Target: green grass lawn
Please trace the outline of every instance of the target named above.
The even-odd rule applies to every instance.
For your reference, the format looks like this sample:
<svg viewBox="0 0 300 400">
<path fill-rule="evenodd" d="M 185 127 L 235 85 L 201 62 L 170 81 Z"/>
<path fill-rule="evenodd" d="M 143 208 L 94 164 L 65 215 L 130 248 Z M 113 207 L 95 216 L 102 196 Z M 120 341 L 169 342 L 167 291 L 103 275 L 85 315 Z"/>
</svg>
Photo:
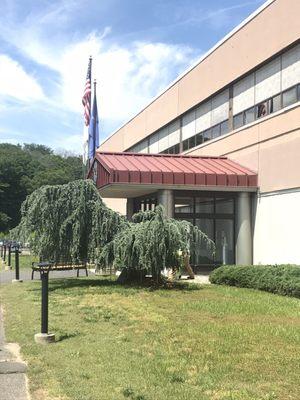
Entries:
<svg viewBox="0 0 300 400">
<path fill-rule="evenodd" d="M 192 285 L 183 290 L 152 289 L 120 286 L 113 281 L 93 277 L 87 278 L 50 281 L 50 326 L 57 339 L 55 344 L 43 346 L 34 343 L 33 337 L 40 329 L 40 282 L 31 282 L 1 287 L 1 300 L 5 308 L 6 330 L 7 340 L 20 343 L 23 356 L 29 363 L 29 378 L 33 399 L 116 400 L 251 400 L 300 400 L 299 378 L 300 374 L 299 349 L 300 341 L 299 300 L 252 290 L 208 285 L 203 287 Z"/>
<path fill-rule="evenodd" d="M 20 268 L 27 268 L 31 269 L 32 263 L 38 261 L 38 257 L 37 256 L 24 254 L 21 253 L 19 256 L 19 264 Z M 15 255 L 13 252 L 11 255 L 11 266 L 14 270 L 15 268 Z M 8 258 L 8 254 L 6 257 L 6 264 L 7 266 Z"/>
</svg>

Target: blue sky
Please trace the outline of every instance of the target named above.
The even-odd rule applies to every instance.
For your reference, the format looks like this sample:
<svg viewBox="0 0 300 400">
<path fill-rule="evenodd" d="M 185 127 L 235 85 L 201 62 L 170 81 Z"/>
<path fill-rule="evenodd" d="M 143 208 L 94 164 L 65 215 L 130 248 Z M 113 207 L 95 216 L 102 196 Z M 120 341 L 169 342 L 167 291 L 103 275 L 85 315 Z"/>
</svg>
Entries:
<svg viewBox="0 0 300 400">
<path fill-rule="evenodd" d="M 77 0 L 1 0 L 0 27 L 0 142 L 23 143 L 35 142 L 47 145 L 55 149 L 65 149 L 80 154 L 82 150 L 83 112 L 81 102 L 89 54 L 93 56 L 93 76 L 98 82 L 98 105 L 100 121 L 100 142 L 135 114 L 157 94 L 232 29 L 262 4 L 262 0 Z"/>
</svg>

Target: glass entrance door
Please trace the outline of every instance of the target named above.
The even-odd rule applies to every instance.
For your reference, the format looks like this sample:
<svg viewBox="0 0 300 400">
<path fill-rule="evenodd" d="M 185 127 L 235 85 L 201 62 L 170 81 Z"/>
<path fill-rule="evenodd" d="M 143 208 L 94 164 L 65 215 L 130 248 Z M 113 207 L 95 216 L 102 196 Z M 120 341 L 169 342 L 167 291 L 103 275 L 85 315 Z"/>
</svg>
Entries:
<svg viewBox="0 0 300 400">
<path fill-rule="evenodd" d="M 188 196 L 186 192 L 177 192 L 175 196 L 175 202 L 174 217 L 178 219 L 184 219 L 190 221 L 195 225 L 211 239 L 213 240 L 216 246 L 216 252 L 214 257 L 206 248 L 204 244 L 197 249 L 192 257 L 192 263 L 195 265 L 209 265 L 234 264 L 235 260 L 235 230 L 234 232 L 235 219 L 234 215 L 235 201 L 234 194 L 226 193 L 215 193 L 209 194 L 202 191 L 201 195 L 197 192 Z"/>
</svg>

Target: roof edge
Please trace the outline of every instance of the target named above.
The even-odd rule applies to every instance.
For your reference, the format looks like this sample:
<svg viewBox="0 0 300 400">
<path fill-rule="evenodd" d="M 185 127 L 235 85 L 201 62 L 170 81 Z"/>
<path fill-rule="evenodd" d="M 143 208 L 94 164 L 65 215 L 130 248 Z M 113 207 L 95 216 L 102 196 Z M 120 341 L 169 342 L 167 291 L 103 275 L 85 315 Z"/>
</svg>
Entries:
<svg viewBox="0 0 300 400">
<path fill-rule="evenodd" d="M 185 158 L 192 159 L 190 158 L 203 159 L 221 159 L 228 160 L 228 157 L 224 156 L 215 156 L 197 155 L 177 154 L 166 154 L 148 153 L 144 153 L 124 152 L 114 152 L 97 150 L 96 157 L 97 159 L 97 155 L 117 155 L 141 157 L 159 157 L 168 158 L 166 157 L 173 158 Z"/>
</svg>

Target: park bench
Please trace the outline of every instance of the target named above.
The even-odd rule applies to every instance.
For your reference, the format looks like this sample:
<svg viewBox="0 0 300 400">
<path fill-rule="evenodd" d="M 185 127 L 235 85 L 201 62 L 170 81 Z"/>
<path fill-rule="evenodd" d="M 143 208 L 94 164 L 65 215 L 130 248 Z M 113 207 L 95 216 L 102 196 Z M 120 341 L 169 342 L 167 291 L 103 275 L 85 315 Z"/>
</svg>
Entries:
<svg viewBox="0 0 300 400">
<path fill-rule="evenodd" d="M 88 276 L 87 263 L 68 263 L 64 262 L 66 263 L 54 263 L 51 267 L 50 271 L 63 271 L 76 270 L 77 272 L 77 277 L 79 277 L 79 272 L 81 269 L 86 271 L 86 276 Z M 40 273 L 41 275 L 41 272 L 37 262 L 32 262 L 32 269 L 31 280 L 35 279 L 34 278 L 34 272 L 36 271 Z"/>
</svg>

